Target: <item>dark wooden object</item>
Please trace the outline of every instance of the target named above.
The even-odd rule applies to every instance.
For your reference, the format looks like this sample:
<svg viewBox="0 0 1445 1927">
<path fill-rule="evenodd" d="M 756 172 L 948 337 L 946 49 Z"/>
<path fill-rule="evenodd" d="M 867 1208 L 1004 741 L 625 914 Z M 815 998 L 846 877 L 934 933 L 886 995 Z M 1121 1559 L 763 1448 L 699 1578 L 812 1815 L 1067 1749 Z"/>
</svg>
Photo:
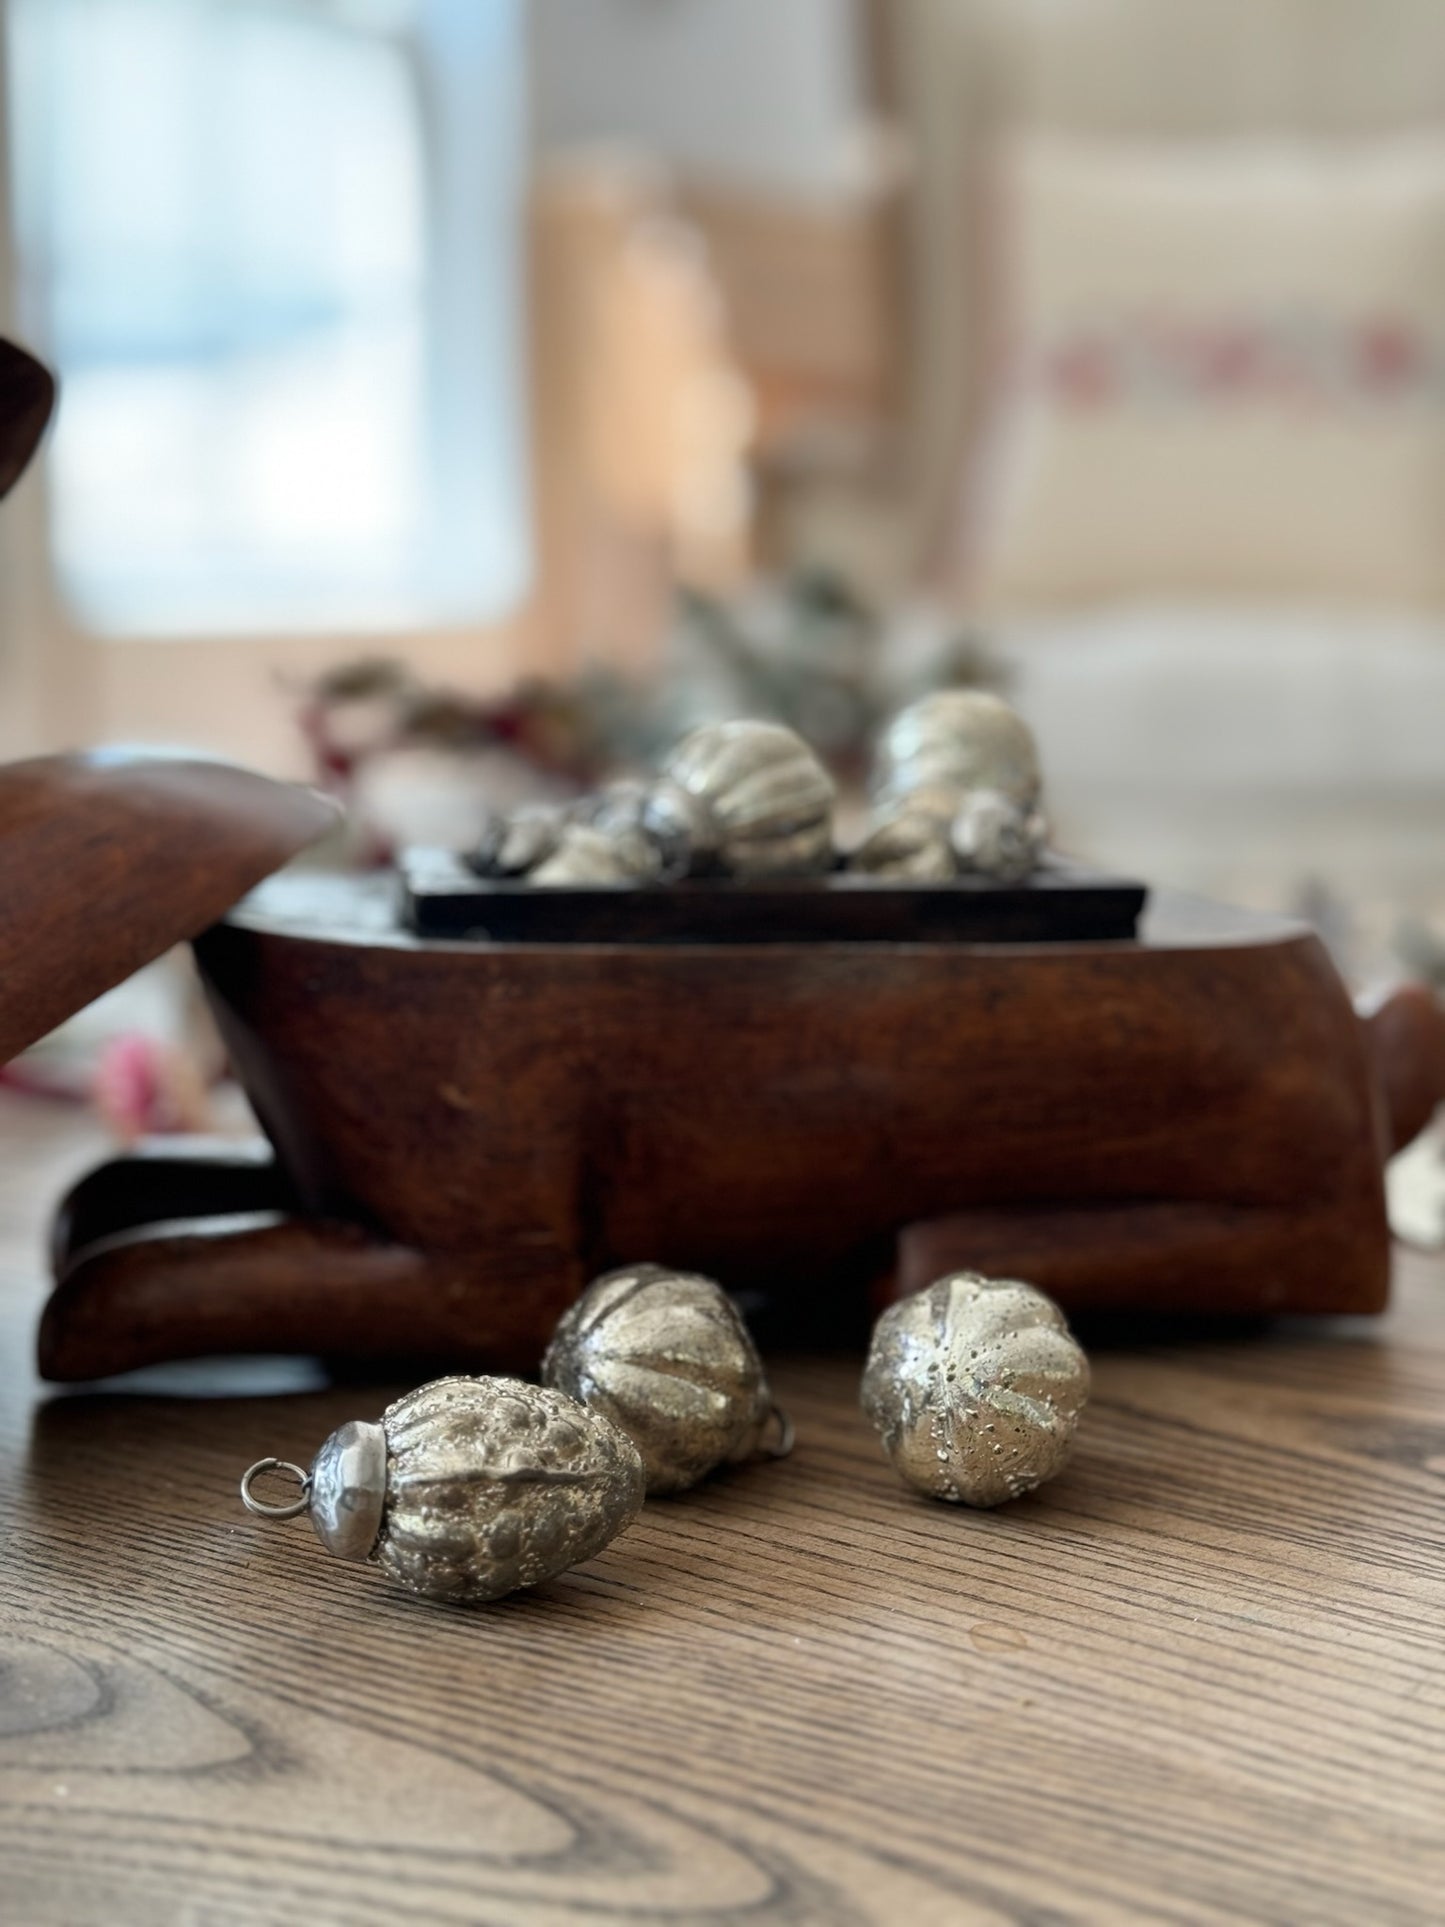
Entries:
<svg viewBox="0 0 1445 1927">
<path fill-rule="evenodd" d="M 1160 897 L 1138 943 L 693 946 L 482 945 L 421 941 L 395 929 L 386 889 L 281 878 L 203 937 L 196 950 L 231 1053 L 279 1156 L 273 1191 L 248 1199 L 265 1221 L 236 1223 L 232 1172 L 207 1205 L 199 1169 L 161 1227 L 108 1220 L 92 1187 L 72 1199 L 40 1345 L 46 1375 L 73 1380 L 198 1352 L 260 1349 L 532 1367 L 561 1308 L 603 1266 L 647 1257 L 713 1272 L 734 1288 L 815 1305 L 813 1335 L 826 1339 L 866 1299 L 964 1262 L 1038 1278 L 1072 1305 L 1213 1314 L 1378 1311 L 1389 1286 L 1381 1161 L 1401 1129 L 1399 1062 L 1442 1031 L 1434 1005 L 1411 1005 L 1411 1023 L 1361 1025 L 1319 941 L 1301 926 Z"/>
<path fill-rule="evenodd" d="M 183 1923 L 573 1927 L 1002 1927 L 1006 1925 L 1420 1927 L 1439 1921 L 1445 1873 L 1445 1643 L 1445 1261 L 1404 1256 L 1391 1314 L 1368 1329 L 1316 1323 L 1186 1344 L 1091 1346 L 1094 1388 L 1070 1466 L 1040 1493 L 988 1515 L 934 1504 L 903 1491 L 857 1407 L 859 1357 L 769 1359 L 774 1386 L 798 1422 L 798 1449 L 787 1463 L 743 1468 L 655 1506 L 594 1562 L 490 1609 L 439 1609 L 389 1590 L 372 1571 L 328 1559 L 303 1521 L 284 1529 L 240 1512 L 238 1470 L 273 1452 L 305 1463 L 334 1425 L 378 1412 L 405 1381 L 337 1386 L 297 1363 L 198 1363 L 107 1393 L 43 1397 L 28 1370 L 44 1203 L 94 1153 L 98 1134 L 83 1114 L 0 1097 L 0 1766 L 0 1916 L 26 1927 L 182 1927 Z"/>
<path fill-rule="evenodd" d="M 1146 894 L 1143 885 L 1092 873 L 1058 859 L 1030 879 L 1008 884 L 977 876 L 927 886 L 890 883 L 843 871 L 817 878 L 748 882 L 704 878 L 645 887 L 546 888 L 480 879 L 449 852 L 415 852 L 403 864 L 403 912 L 409 928 L 422 937 L 465 938 L 513 943 L 688 944 L 1042 942 L 1126 939 L 1134 936 Z"/>
<path fill-rule="evenodd" d="M 1425 1128 L 1445 1096 L 1445 1028 L 1433 989 L 1423 983 L 1410 983 L 1397 988 L 1362 1012 L 1383 1094 L 1390 1152 L 1403 1148 Z"/>
<path fill-rule="evenodd" d="M 0 337 L 0 499 L 10 491 L 27 466 L 45 430 L 54 407 L 56 388 L 53 377 L 37 360 L 11 342 Z"/>
<path fill-rule="evenodd" d="M 77 1010 L 172 945 L 204 930 L 240 895 L 320 835 L 335 820 L 335 807 L 313 791 L 285 786 L 228 766 L 184 761 L 68 756 L 41 758 L 0 767 L 0 1063 L 8 1060 Z"/>
</svg>

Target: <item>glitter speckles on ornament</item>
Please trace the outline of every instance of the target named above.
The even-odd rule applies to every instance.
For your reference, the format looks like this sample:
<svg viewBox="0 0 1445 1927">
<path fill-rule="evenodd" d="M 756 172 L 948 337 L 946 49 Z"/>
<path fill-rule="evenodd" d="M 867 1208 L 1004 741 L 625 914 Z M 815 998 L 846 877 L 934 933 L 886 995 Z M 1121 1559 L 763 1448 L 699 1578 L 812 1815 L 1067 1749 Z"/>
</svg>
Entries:
<svg viewBox="0 0 1445 1927">
<path fill-rule="evenodd" d="M 1054 1302 L 1029 1284 L 960 1271 L 885 1310 L 875 1327 L 862 1385 L 862 1405 L 900 1476 L 919 1491 L 945 1501 L 988 1507 L 1019 1496 L 1056 1475 L 1065 1461 L 1089 1387 L 1089 1364 Z"/>
</svg>

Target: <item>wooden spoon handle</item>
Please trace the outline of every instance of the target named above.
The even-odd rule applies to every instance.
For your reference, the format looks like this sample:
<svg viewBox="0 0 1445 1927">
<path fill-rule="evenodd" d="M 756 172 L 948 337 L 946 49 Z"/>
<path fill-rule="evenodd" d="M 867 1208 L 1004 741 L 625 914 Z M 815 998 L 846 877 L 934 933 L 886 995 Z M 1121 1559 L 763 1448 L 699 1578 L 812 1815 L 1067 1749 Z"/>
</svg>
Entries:
<svg viewBox="0 0 1445 1927">
<path fill-rule="evenodd" d="M 1428 1125 L 1438 1106 L 1445 1101 L 1445 1016 L 1432 990 L 1426 984 L 1410 983 L 1393 990 L 1380 1004 L 1362 1014 L 1369 1046 L 1383 1098 L 1388 1150 L 1391 1154 L 1407 1145 Z"/>
</svg>

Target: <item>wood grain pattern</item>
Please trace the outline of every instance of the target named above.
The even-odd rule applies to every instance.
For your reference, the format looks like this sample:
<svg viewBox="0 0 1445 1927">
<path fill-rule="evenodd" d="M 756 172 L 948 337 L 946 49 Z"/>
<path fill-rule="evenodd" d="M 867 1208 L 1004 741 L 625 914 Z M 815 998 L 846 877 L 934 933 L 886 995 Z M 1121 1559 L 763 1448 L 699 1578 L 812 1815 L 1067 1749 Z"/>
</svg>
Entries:
<svg viewBox="0 0 1445 1927">
<path fill-rule="evenodd" d="M 1445 1881 L 1445 1266 L 1412 1261 L 1387 1321 L 1284 1327 L 1229 1341 L 1095 1351 L 1096 1391 L 1072 1466 L 1053 1487 L 998 1514 L 968 1515 L 911 1498 L 895 1482 L 855 1407 L 859 1359 L 774 1360 L 776 1382 L 799 1422 L 797 1455 L 655 1505 L 602 1558 L 533 1594 L 474 1612 L 430 1608 L 323 1556 L 305 1528 L 248 1520 L 234 1496 L 239 1469 L 265 1451 L 305 1458 L 336 1421 L 377 1411 L 391 1387 L 328 1387 L 301 1364 L 194 1366 L 114 1390 L 44 1398 L 24 1362 L 43 1291 L 39 1248 L 46 1201 L 98 1148 L 69 1113 L 0 1108 L 0 1336 L 7 1380 L 0 1406 L 0 1915 L 30 1924 L 460 1922 L 578 1927 L 653 1920 L 679 1927 L 863 1927 L 863 1923 L 1316 1922 L 1352 1927 L 1438 1922 Z"/>
</svg>

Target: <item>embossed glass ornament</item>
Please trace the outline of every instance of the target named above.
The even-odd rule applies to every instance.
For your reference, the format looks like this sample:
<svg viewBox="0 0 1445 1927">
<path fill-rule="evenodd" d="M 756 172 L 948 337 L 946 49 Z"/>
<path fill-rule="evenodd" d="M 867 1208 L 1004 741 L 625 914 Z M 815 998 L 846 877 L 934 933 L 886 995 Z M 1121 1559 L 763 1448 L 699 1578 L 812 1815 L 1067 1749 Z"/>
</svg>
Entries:
<svg viewBox="0 0 1445 1927">
<path fill-rule="evenodd" d="M 510 879 L 527 875 L 555 851 L 569 820 L 565 806 L 535 803 L 521 806 L 510 812 L 495 811 L 489 818 L 475 847 L 467 855 L 467 863 L 477 874 L 487 878 Z"/>
<path fill-rule="evenodd" d="M 531 874 L 531 880 L 541 885 L 642 884 L 681 876 L 687 868 L 687 854 L 676 837 L 669 837 L 648 820 L 649 786 L 633 779 L 617 779 L 573 804 L 555 844 Z"/>
<path fill-rule="evenodd" d="M 774 1406 L 760 1359 L 737 1306 L 712 1279 L 651 1263 L 617 1269 L 597 1279 L 561 1319 L 542 1364 L 543 1380 L 612 1420 L 635 1443 L 645 1465 L 648 1494 L 674 1493 L 690 1487 L 720 1465 L 757 1456 L 773 1423 L 780 1433 L 771 1455 L 780 1456 L 791 1446 L 791 1428 Z"/>
<path fill-rule="evenodd" d="M 477 874 L 499 880 L 526 880 L 545 885 L 632 884 L 652 881 L 681 870 L 679 855 L 645 828 L 643 820 L 648 791 L 642 783 L 622 779 L 568 805 L 533 803 L 493 815 L 466 861 Z"/>
<path fill-rule="evenodd" d="M 528 881 L 541 887 L 638 884 L 656 881 L 663 870 L 660 850 L 655 842 L 635 828 L 609 829 L 575 821 L 564 828 L 554 849 L 528 874 Z"/>
<path fill-rule="evenodd" d="M 905 807 L 875 822 L 866 837 L 849 858 L 848 869 L 876 877 L 926 882 L 946 881 L 957 875 L 958 865 L 947 822 L 928 812 Z"/>
<path fill-rule="evenodd" d="M 1011 706 L 990 692 L 972 689 L 945 689 L 930 694 L 904 708 L 890 722 L 880 744 L 875 796 L 882 807 L 903 801 L 951 821 L 967 793 L 977 790 L 998 791 L 1028 812 L 1037 809 L 1043 789 L 1037 749 L 1031 729 Z"/>
<path fill-rule="evenodd" d="M 887 728 L 879 750 L 872 829 L 854 865 L 876 873 L 927 878 L 939 840 L 949 845 L 954 868 L 944 874 L 981 874 L 1012 882 L 1027 876 L 1037 867 L 1047 843 L 1047 823 L 1040 809 L 1041 779 L 1036 744 L 1029 728 L 1009 705 L 986 691 L 954 689 L 935 692 L 900 711 Z"/>
<path fill-rule="evenodd" d="M 862 1384 L 862 1404 L 903 1480 L 935 1499 L 987 1507 L 1020 1496 L 1057 1474 L 1065 1461 L 1089 1387 L 1089 1365 L 1056 1303 L 1029 1284 L 958 1271 L 886 1309 L 875 1325 Z"/>
<path fill-rule="evenodd" d="M 372 1563 L 405 1588 L 428 1598 L 458 1603 L 478 1603 L 535 1585 L 598 1553 L 636 1517 L 644 1499 L 644 1466 L 633 1443 L 610 1420 L 556 1391 L 509 1378 L 457 1377 L 435 1380 L 392 1404 L 378 1422 L 351 1421 L 329 1436 L 309 1470 L 268 1458 L 249 1468 L 240 1485 L 247 1509 L 273 1519 L 309 1514 L 319 1539 L 336 1557 Z M 254 1494 L 258 1477 L 283 1472 L 301 1482 L 300 1496 L 285 1505 L 267 1504 Z"/>
<path fill-rule="evenodd" d="M 831 865 L 833 850 L 832 819 L 835 785 L 810 747 L 792 729 L 767 721 L 737 720 L 697 728 L 671 752 L 649 794 L 645 823 L 653 835 L 684 852 L 690 873 L 718 870 L 737 877 L 771 877 L 820 873 Z"/>
<path fill-rule="evenodd" d="M 965 796 L 947 832 L 960 870 L 1013 882 L 1033 873 L 1043 853 L 1047 834 L 1044 818 L 1035 810 L 1026 808 L 998 790 L 979 789 Z"/>
</svg>

